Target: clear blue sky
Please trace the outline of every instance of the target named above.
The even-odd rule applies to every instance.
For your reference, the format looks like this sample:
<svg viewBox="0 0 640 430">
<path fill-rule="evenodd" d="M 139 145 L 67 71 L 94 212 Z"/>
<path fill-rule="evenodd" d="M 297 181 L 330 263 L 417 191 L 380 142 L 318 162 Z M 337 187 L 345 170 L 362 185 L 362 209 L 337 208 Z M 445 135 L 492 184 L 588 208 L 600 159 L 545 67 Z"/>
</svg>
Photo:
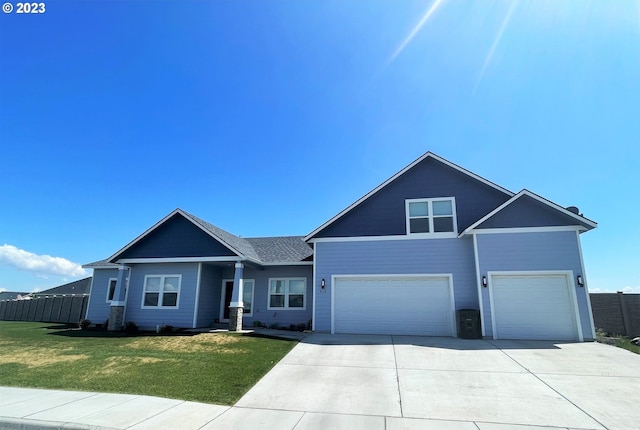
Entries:
<svg viewBox="0 0 640 430">
<path fill-rule="evenodd" d="M 27 291 L 49 288 L 83 276 L 77 265 L 108 257 L 178 206 L 238 236 L 305 235 L 425 152 L 433 152 L 515 192 L 525 187 L 563 206 L 575 205 L 600 227 L 581 236 L 590 290 L 640 292 L 640 105 L 640 3 L 636 1 L 541 0 L 521 1 L 408 0 L 148 1 L 65 1 L 47 1 L 45 14 L 0 13 L 0 290 Z"/>
</svg>

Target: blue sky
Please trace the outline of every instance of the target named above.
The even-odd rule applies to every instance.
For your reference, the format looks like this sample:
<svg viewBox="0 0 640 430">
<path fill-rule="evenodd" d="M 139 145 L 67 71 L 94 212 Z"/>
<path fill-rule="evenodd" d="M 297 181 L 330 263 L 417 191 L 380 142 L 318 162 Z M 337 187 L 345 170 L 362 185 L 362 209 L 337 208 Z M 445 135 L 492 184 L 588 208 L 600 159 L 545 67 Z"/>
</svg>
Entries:
<svg viewBox="0 0 640 430">
<path fill-rule="evenodd" d="M 23 291 L 43 290 L 87 275 L 77 266 L 108 257 L 178 206 L 231 232 L 243 236 L 305 235 L 424 153 L 433 152 L 515 192 L 525 187 L 563 206 L 575 205 L 600 227 L 581 236 L 588 280 L 591 291 L 640 291 L 640 197 L 640 108 L 640 3 L 636 1 L 542 0 L 520 1 L 410 0 L 323 1 L 76 1 L 47 1 L 44 15 L 0 14 L 0 290 Z"/>
</svg>

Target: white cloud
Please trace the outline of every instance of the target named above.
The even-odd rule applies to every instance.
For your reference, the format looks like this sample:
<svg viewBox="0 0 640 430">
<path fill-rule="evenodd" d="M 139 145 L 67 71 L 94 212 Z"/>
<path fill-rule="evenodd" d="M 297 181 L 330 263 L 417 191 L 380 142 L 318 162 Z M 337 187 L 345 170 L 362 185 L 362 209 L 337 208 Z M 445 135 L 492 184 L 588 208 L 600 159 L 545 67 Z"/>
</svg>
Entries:
<svg viewBox="0 0 640 430">
<path fill-rule="evenodd" d="M 621 290 L 625 293 L 640 293 L 640 286 L 633 287 L 629 286 L 625 287 Z"/>
<path fill-rule="evenodd" d="M 11 245 L 6 244 L 0 247 L 0 264 L 8 265 L 24 271 L 34 272 L 38 274 L 42 274 L 59 275 L 75 277 L 86 276 L 87 272 L 81 267 L 81 265 L 60 257 L 55 257 L 47 255 L 39 255 L 23 250 Z"/>
<path fill-rule="evenodd" d="M 4 288 L 0 288 L 0 293 L 7 291 L 8 290 Z"/>
</svg>

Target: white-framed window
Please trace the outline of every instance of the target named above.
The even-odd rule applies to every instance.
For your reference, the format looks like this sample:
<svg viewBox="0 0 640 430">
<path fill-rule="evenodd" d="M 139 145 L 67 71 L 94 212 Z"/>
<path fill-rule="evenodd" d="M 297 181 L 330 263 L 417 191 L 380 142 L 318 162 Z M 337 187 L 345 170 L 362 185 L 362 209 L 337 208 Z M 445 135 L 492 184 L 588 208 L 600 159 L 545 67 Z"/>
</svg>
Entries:
<svg viewBox="0 0 640 430">
<path fill-rule="evenodd" d="M 268 309 L 296 309 L 301 310 L 306 309 L 306 278 L 269 278 Z"/>
<path fill-rule="evenodd" d="M 249 316 L 247 317 L 253 316 L 253 307 L 254 287 L 255 283 L 253 279 L 243 279 L 243 305 L 244 307 L 243 312 L 243 316 Z"/>
<path fill-rule="evenodd" d="M 142 301 L 142 308 L 172 308 L 177 309 L 179 305 L 179 299 L 182 275 L 146 275 L 144 281 L 144 285 Z"/>
<path fill-rule="evenodd" d="M 457 222 L 456 215 L 455 198 L 451 197 L 445 197 L 441 198 L 410 199 L 406 200 L 406 227 L 408 235 L 419 234 L 426 236 L 443 237 L 453 237 L 457 231 Z"/>
<path fill-rule="evenodd" d="M 108 282 L 107 295 L 106 302 L 109 303 L 112 301 L 114 296 L 117 282 L 117 278 L 109 278 Z"/>
</svg>

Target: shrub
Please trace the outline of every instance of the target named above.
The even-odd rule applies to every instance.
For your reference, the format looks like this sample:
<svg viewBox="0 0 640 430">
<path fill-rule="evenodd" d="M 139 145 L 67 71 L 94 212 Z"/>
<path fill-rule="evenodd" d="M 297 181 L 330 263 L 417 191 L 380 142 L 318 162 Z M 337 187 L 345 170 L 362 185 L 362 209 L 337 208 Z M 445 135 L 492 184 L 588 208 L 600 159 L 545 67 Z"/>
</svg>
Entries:
<svg viewBox="0 0 640 430">
<path fill-rule="evenodd" d="M 84 330 L 88 328 L 92 323 L 90 320 L 86 319 L 82 319 L 79 323 L 79 328 Z"/>
<path fill-rule="evenodd" d="M 172 333 L 174 329 L 172 325 L 162 325 L 160 328 L 160 333 L 165 333 L 163 334 Z"/>
<path fill-rule="evenodd" d="M 262 325 L 262 323 L 261 322 L 256 320 L 256 321 L 253 322 L 253 326 L 256 327 L 261 327 Z"/>
<path fill-rule="evenodd" d="M 139 331 L 138 327 L 134 322 L 130 321 L 126 323 L 123 330 L 127 333 L 136 333 Z"/>
</svg>

